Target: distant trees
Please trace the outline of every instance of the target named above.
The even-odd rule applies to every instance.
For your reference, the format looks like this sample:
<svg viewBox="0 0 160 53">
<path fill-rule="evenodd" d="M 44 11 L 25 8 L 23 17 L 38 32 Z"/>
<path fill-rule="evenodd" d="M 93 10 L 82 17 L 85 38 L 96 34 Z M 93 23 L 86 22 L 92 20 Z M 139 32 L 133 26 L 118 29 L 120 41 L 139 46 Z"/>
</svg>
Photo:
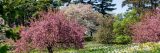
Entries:
<svg viewBox="0 0 160 53">
<path fill-rule="evenodd" d="M 48 0 L 42 0 L 44 1 L 40 0 L 39 1 L 33 0 L 0 0 L 0 16 L 5 20 L 5 24 L 8 25 L 10 26 L 8 27 L 13 27 L 15 25 L 28 25 L 29 22 L 32 16 L 38 11 L 47 9 L 50 5 L 50 2 L 52 1 Z"/>
<path fill-rule="evenodd" d="M 130 9 L 136 8 L 139 12 L 140 13 L 146 10 L 153 9 L 154 9 L 160 5 L 160 1 L 158 0 L 127 0 L 123 1 L 122 7 L 123 6 L 127 5 L 131 8 Z"/>
<path fill-rule="evenodd" d="M 11 38 L 15 40 L 15 42 L 18 38 L 19 40 L 19 29 L 14 29 L 17 28 L 20 26 L 28 26 L 30 25 L 30 21 L 33 19 L 37 19 L 34 17 L 35 18 L 31 17 L 37 15 L 38 11 L 45 10 L 46 10 L 52 6 L 51 2 L 52 4 L 52 1 L 50 0 L 0 0 L 0 18 L 4 18 L 1 20 L 5 21 L 2 23 L 4 24 L 0 26 L 0 32 L 2 32 L 8 37 L 6 38 Z"/>
<path fill-rule="evenodd" d="M 153 10 L 145 13 L 143 17 L 142 15 L 142 20 L 136 24 L 131 27 L 133 29 L 131 30 L 133 35 L 132 37 L 134 42 L 138 43 L 151 42 L 156 42 L 160 41 L 160 9 L 155 9 L 157 10 Z"/>
<path fill-rule="evenodd" d="M 39 19 L 33 22 L 31 22 L 30 27 L 27 27 L 22 30 L 21 29 L 20 36 L 21 34 L 21 39 L 18 40 L 15 45 L 16 47 L 16 52 L 20 53 L 23 52 L 23 53 L 25 52 L 29 52 L 30 48 L 35 48 L 41 50 L 47 49 L 49 53 L 53 53 L 53 49 L 56 48 L 62 47 L 64 48 L 73 47 L 79 49 L 79 48 L 83 48 L 83 37 L 85 30 L 85 28 L 77 23 L 74 19 L 68 20 L 66 19 L 65 15 L 61 12 L 57 12 L 50 10 L 47 12 L 41 12 L 39 15 Z"/>
<path fill-rule="evenodd" d="M 103 15 L 108 14 L 110 14 L 106 11 L 111 11 L 116 9 L 112 7 L 116 5 L 114 4 L 112 4 L 112 0 L 68 0 L 70 1 L 66 0 L 69 2 L 67 3 L 71 3 L 71 1 L 74 3 L 79 3 L 88 4 L 92 5 L 93 9 L 103 14 Z"/>
<path fill-rule="evenodd" d="M 108 14 L 110 14 L 106 12 L 108 11 L 112 11 L 116 9 L 112 7 L 116 5 L 114 4 L 112 4 L 112 0 L 96 0 L 92 1 L 94 0 L 90 0 L 85 2 L 84 1 L 82 2 L 93 5 L 93 8 L 97 11 L 103 14 L 103 15 Z"/>
</svg>

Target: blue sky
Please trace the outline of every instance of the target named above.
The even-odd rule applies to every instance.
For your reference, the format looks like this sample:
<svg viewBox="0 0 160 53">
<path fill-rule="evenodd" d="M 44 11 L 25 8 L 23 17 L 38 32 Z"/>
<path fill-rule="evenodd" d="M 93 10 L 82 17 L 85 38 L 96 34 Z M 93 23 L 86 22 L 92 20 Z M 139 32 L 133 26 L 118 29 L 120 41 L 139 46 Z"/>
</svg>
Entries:
<svg viewBox="0 0 160 53">
<path fill-rule="evenodd" d="M 127 12 L 125 11 L 129 8 L 126 6 L 125 5 L 122 9 L 122 2 L 125 0 L 113 0 L 113 4 L 116 4 L 115 8 L 118 8 L 112 12 L 116 14 Z"/>
</svg>

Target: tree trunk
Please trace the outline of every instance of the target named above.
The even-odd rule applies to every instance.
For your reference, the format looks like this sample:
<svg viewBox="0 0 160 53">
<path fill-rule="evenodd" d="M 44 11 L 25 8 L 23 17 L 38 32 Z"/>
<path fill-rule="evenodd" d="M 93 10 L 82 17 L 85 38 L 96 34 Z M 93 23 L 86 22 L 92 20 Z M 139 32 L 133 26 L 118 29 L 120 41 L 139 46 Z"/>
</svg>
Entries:
<svg viewBox="0 0 160 53">
<path fill-rule="evenodd" d="M 80 3 L 84 3 L 83 0 L 80 0 Z"/>
<path fill-rule="evenodd" d="M 48 53 L 53 53 L 52 47 L 48 46 L 50 47 L 47 47 Z"/>
<path fill-rule="evenodd" d="M 153 0 L 149 0 L 151 1 L 151 8 L 154 9 L 154 5 Z"/>
<path fill-rule="evenodd" d="M 157 1 L 154 0 L 150 0 L 151 2 L 151 7 L 152 9 L 156 9 L 157 6 L 156 3 L 153 3 Z"/>
<path fill-rule="evenodd" d="M 92 4 L 91 0 L 89 0 L 88 3 L 88 4 Z"/>
<path fill-rule="evenodd" d="M 100 12 L 104 15 L 106 13 L 103 5 L 104 5 L 104 0 L 102 0 L 101 4 L 100 5 L 101 11 Z"/>
</svg>

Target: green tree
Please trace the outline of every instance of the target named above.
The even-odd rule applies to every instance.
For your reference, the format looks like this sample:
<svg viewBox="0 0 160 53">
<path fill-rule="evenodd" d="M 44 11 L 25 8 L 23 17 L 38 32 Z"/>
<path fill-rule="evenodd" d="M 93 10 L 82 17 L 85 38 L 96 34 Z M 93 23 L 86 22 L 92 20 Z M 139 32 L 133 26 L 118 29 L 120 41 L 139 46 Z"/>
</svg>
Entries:
<svg viewBox="0 0 160 53">
<path fill-rule="evenodd" d="M 124 18 L 119 17 L 115 17 L 115 21 L 113 25 L 113 31 L 115 35 L 115 38 L 119 36 L 119 35 L 130 36 L 131 35 L 130 31 L 130 27 L 129 29 L 130 25 L 134 24 L 140 20 L 139 16 L 137 16 L 138 14 L 137 15 L 137 11 L 138 10 L 134 9 L 132 11 L 125 14 L 124 17 Z M 115 40 L 115 42 L 116 42 L 116 41 Z"/>
<path fill-rule="evenodd" d="M 89 4 L 93 6 L 94 10 L 95 10 L 103 14 L 103 15 L 108 14 L 110 14 L 105 11 L 112 11 L 116 9 L 111 7 L 115 6 L 115 4 L 112 4 L 112 0 L 74 0 L 76 1 L 71 0 L 65 0 L 66 2 L 71 3 L 73 3 L 71 1 L 73 1 L 74 4 L 75 3 L 80 3 Z M 62 0 L 62 1 L 63 1 L 64 0 Z"/>
<path fill-rule="evenodd" d="M 2 18 L 5 20 L 5 24 L 10 25 L 8 26 L 13 27 L 15 25 L 22 25 L 20 24 L 24 25 L 27 25 L 33 14 L 37 12 L 38 11 L 45 9 L 48 9 L 46 8 L 50 5 L 51 1 L 49 0 L 37 0 L 39 1 L 33 0 L 1 0 L 0 3 L 1 4 L 0 7 L 1 7 L 0 10 Z"/>
<path fill-rule="evenodd" d="M 7 52 L 9 48 L 7 45 L 4 45 L 0 44 L 0 53 L 7 53 Z"/>
<path fill-rule="evenodd" d="M 42 10 L 46 10 L 46 12 L 48 8 L 53 7 L 54 7 L 52 4 L 52 0 L 0 0 L 0 17 L 2 17 L 5 22 L 5 24 L 0 26 L 0 31 L 2 31 L 2 32 L 7 34 L 4 34 L 8 37 L 6 38 L 11 38 L 16 41 L 16 40 L 20 38 L 18 32 L 19 34 L 19 29 L 15 29 L 20 27 L 17 27 L 21 25 L 25 26 L 29 26 L 31 20 L 34 20 L 38 18 L 33 18 L 32 16 L 35 16 L 36 17 L 37 13 Z"/>
</svg>

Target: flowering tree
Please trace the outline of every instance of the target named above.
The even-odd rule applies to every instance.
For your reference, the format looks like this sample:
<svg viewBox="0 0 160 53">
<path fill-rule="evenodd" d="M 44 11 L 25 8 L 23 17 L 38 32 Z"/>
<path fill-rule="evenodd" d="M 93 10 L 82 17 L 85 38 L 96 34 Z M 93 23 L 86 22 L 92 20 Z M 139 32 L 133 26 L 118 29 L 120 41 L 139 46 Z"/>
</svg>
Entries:
<svg viewBox="0 0 160 53">
<path fill-rule="evenodd" d="M 61 13 L 63 12 L 54 12 L 51 10 L 47 11 L 49 12 L 41 12 L 39 17 L 40 17 L 37 21 L 31 22 L 30 27 L 29 27 L 25 29 L 21 30 L 20 35 L 21 35 L 21 39 L 16 42 L 15 47 L 16 45 L 16 50 L 14 50 L 18 53 L 21 53 L 22 51 L 24 52 L 22 53 L 27 52 L 32 48 L 41 49 L 39 50 L 46 49 L 47 49 L 49 53 L 53 53 L 52 49 L 54 48 L 61 47 L 67 48 L 70 47 L 79 48 L 83 48 L 82 42 L 83 44 L 83 40 L 82 38 L 84 34 L 85 28 L 77 23 L 76 21 L 72 19 L 73 20 L 67 20 L 65 16 Z"/>
<path fill-rule="evenodd" d="M 65 8 L 62 9 L 68 18 L 69 19 L 74 19 L 78 20 L 78 23 L 85 26 L 85 28 L 86 26 L 88 30 L 87 31 L 87 32 L 91 33 L 87 35 L 90 35 L 92 36 L 92 33 L 97 30 L 97 26 L 95 26 L 99 23 L 98 22 L 97 23 L 98 19 L 103 17 L 103 15 L 102 14 L 97 12 L 93 10 L 92 6 L 87 4 L 71 4 Z"/>
<path fill-rule="evenodd" d="M 146 13 L 142 18 L 142 20 L 138 23 L 132 26 L 132 32 L 133 36 L 132 37 L 134 42 L 140 43 L 147 42 L 155 42 L 160 41 L 160 9 L 157 9 L 151 12 Z"/>
</svg>

